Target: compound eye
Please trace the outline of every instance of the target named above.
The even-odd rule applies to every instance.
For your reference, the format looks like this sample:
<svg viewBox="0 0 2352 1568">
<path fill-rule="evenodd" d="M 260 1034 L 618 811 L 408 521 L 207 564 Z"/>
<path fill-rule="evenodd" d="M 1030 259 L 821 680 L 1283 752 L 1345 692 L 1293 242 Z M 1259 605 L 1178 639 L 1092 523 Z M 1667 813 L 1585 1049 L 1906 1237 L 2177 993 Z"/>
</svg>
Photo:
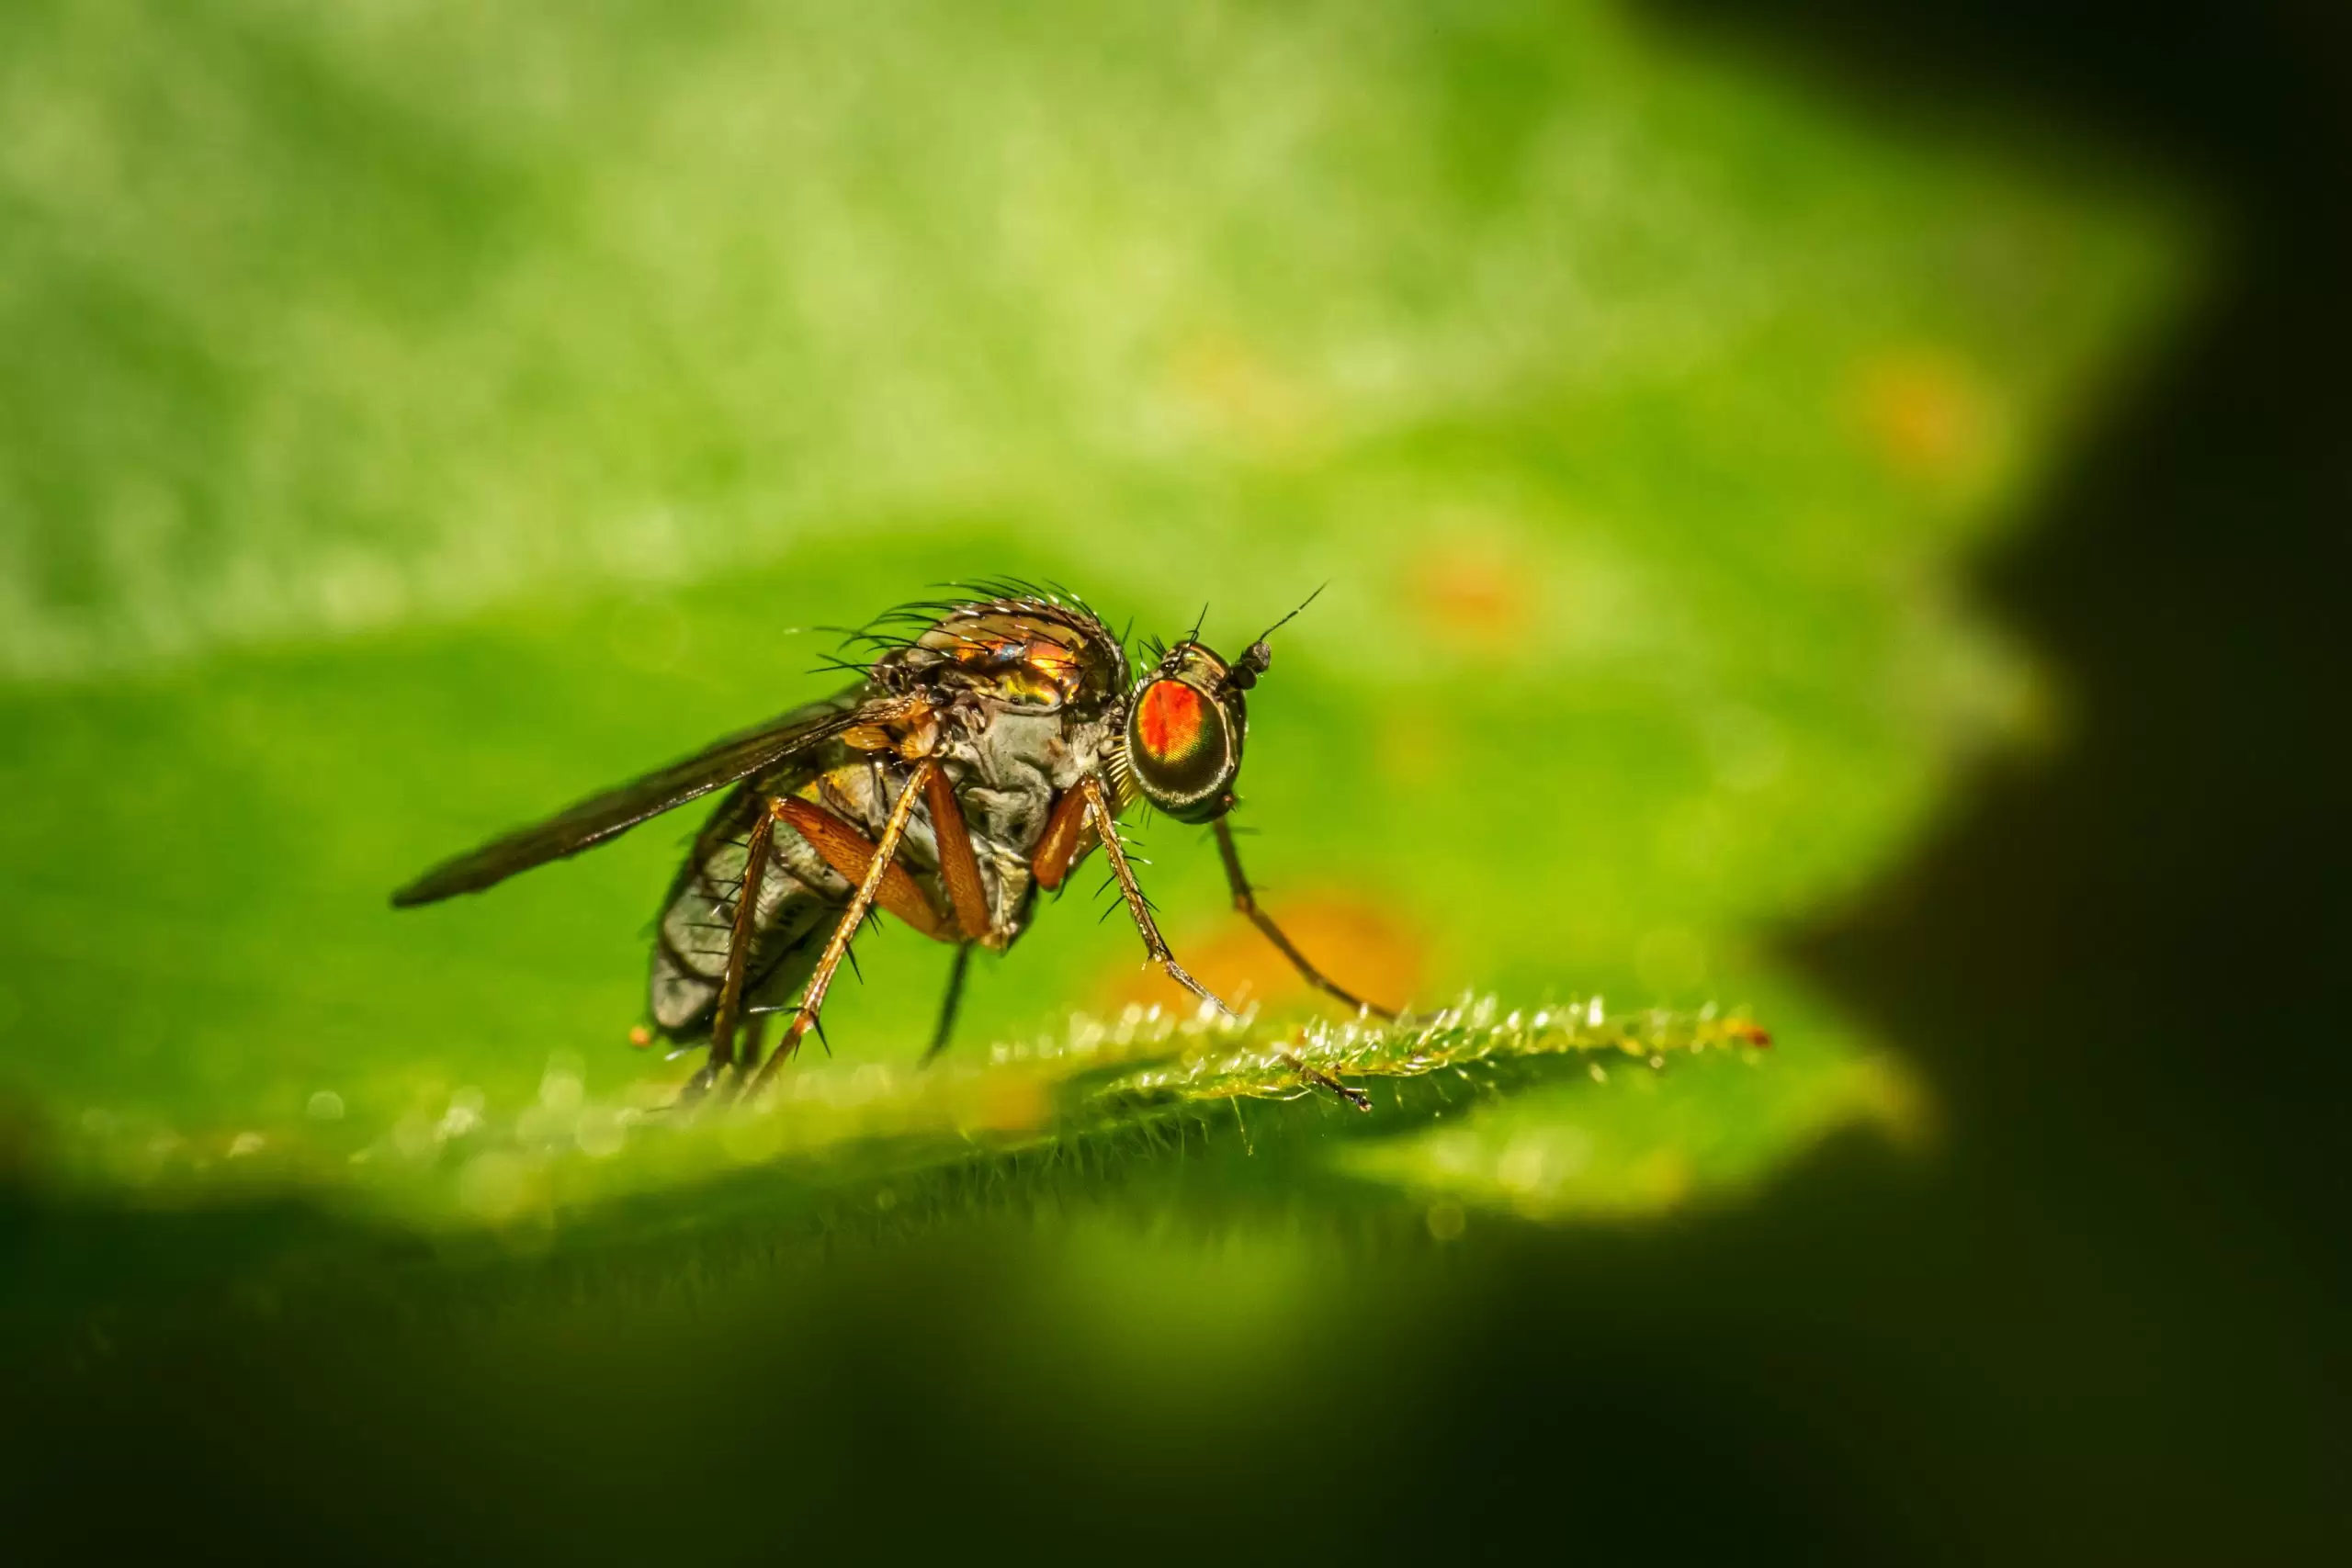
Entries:
<svg viewBox="0 0 2352 1568">
<path fill-rule="evenodd" d="M 1128 727 L 1128 757 L 1143 794 L 1156 807 L 1181 820 L 1204 820 L 1216 814 L 1238 765 L 1232 729 L 1220 705 L 1186 682 L 1161 679 L 1148 685 L 1137 699 Z"/>
</svg>

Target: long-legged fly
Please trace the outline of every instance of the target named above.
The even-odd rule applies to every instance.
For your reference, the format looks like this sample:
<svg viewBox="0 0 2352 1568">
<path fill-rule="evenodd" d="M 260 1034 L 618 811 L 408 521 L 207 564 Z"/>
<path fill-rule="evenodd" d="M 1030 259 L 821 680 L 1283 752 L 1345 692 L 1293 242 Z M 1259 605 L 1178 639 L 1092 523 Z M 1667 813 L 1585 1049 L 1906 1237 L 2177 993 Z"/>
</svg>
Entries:
<svg viewBox="0 0 2352 1568">
<path fill-rule="evenodd" d="M 1257 904 L 1228 823 L 1246 732 L 1246 694 L 1271 666 L 1270 631 L 1228 662 L 1191 633 L 1136 677 L 1122 642 L 1075 595 L 1008 581 L 973 586 L 974 598 L 903 605 L 856 633 L 875 653 L 854 685 L 438 865 L 392 896 L 401 908 L 482 890 L 515 874 L 605 842 L 643 820 L 727 788 L 671 885 L 654 934 L 649 989 L 650 1035 L 709 1053 L 686 1091 L 696 1096 L 727 1076 L 757 1089 L 813 1029 L 851 942 L 876 908 L 957 951 L 930 1055 L 946 1045 L 972 949 L 1007 950 L 1028 925 L 1039 890 L 1056 890 L 1099 844 L 1151 961 L 1207 1005 L 1230 1013 L 1170 952 L 1137 881 L 1116 824 L 1138 799 L 1182 823 L 1212 825 L 1234 902 L 1313 986 L 1357 1010 L 1394 1018 L 1324 976 Z M 775 1051 L 761 1060 L 764 1017 L 789 1010 L 791 1020 Z M 1364 1109 L 1363 1094 L 1301 1063 L 1307 1078 Z"/>
</svg>

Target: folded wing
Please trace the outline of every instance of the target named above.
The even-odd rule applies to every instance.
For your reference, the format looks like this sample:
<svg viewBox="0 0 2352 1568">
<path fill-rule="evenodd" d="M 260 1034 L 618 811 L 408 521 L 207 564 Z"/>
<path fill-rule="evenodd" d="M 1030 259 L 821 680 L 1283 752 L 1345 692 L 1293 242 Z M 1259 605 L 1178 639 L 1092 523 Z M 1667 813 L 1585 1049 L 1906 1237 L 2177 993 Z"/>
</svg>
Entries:
<svg viewBox="0 0 2352 1568">
<path fill-rule="evenodd" d="M 485 889 L 518 873 L 603 843 L 640 822 L 736 782 L 766 772 L 871 718 L 888 701 L 869 687 L 858 687 L 826 701 L 800 707 L 763 725 L 720 740 L 693 755 L 631 782 L 581 801 L 550 818 L 507 834 L 433 868 L 391 896 L 394 907 L 413 907 Z"/>
</svg>

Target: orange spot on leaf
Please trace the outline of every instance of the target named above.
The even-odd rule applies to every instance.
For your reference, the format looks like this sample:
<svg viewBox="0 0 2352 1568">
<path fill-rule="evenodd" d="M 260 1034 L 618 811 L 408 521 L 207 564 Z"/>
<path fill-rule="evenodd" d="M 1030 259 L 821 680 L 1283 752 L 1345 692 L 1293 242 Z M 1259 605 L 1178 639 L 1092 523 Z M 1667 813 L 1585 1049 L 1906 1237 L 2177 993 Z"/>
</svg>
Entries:
<svg viewBox="0 0 2352 1568">
<path fill-rule="evenodd" d="M 1384 908 L 1347 896 L 1277 897 L 1261 904 L 1315 965 L 1337 984 L 1372 1002 L 1396 1009 L 1413 1000 L 1427 965 L 1427 944 L 1422 936 Z M 1238 1010 L 1248 1005 L 1285 1006 L 1322 997 L 1246 918 L 1236 912 L 1197 934 L 1170 933 L 1178 961 L 1213 992 Z M 1198 1003 L 1156 967 L 1137 972 L 1123 959 L 1116 976 L 1107 978 L 1102 995 L 1108 1010 L 1136 1003 L 1187 1013 Z M 1338 1012 L 1341 1004 L 1326 998 L 1323 1005 Z"/>
<path fill-rule="evenodd" d="M 1535 617 L 1540 570 L 1505 541 L 1497 538 L 1447 539 L 1417 555 L 1408 563 L 1407 595 L 1423 626 L 1444 640 L 1482 652 L 1507 647 L 1531 628 Z"/>
<path fill-rule="evenodd" d="M 1886 354 L 1863 364 L 1859 374 L 1859 414 L 1872 448 L 1888 466 L 1907 478 L 1936 483 L 1964 480 L 1983 468 L 1992 444 L 1992 419 L 1983 389 L 1962 366 L 1939 354 L 1912 350 Z"/>
<path fill-rule="evenodd" d="M 1029 1132 L 1044 1124 L 1051 1110 L 1051 1099 L 1044 1083 L 1031 1075 L 995 1073 L 982 1078 L 978 1100 L 973 1109 L 972 1122 L 977 1128 L 1003 1133 Z"/>
</svg>

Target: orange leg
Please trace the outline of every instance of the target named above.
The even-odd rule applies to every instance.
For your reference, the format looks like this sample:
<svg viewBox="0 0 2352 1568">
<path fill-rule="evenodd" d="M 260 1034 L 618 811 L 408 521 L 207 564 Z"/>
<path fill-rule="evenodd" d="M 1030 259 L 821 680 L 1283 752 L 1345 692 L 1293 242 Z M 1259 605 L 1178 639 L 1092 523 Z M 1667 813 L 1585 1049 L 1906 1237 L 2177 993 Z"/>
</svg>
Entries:
<svg viewBox="0 0 2352 1568">
<path fill-rule="evenodd" d="M 780 1064 L 794 1055 L 820 1011 L 831 983 L 853 939 L 876 900 L 888 872 L 896 869 L 895 858 L 915 805 L 939 764 L 933 758 L 924 758 L 915 763 L 912 774 L 893 807 L 880 840 L 847 908 L 829 939 L 785 1036 L 751 1081 L 749 1088 L 755 1092 L 770 1081 Z"/>
<path fill-rule="evenodd" d="M 925 793 L 937 846 L 939 864 L 961 933 L 967 942 L 985 941 L 992 928 L 983 880 L 959 801 L 944 769 L 934 769 L 925 779 Z"/>
<path fill-rule="evenodd" d="M 1060 887 L 1085 844 L 1085 835 L 1091 818 L 1090 796 L 1082 787 L 1068 791 L 1056 804 L 1032 860 L 1033 874 L 1038 886 L 1050 892 Z"/>
<path fill-rule="evenodd" d="M 835 873 L 854 886 L 864 881 L 876 858 L 876 846 L 862 831 L 828 809 L 797 797 L 785 797 L 770 802 L 770 812 L 799 833 Z M 874 902 L 927 937 L 951 941 L 950 934 L 921 888 L 902 864 L 888 862 Z"/>
<path fill-rule="evenodd" d="M 933 823 L 940 869 L 964 942 L 958 945 L 934 1035 L 922 1060 L 926 1066 L 945 1049 L 951 1036 L 975 942 L 1001 948 L 1002 940 L 993 934 L 984 883 L 962 808 L 944 769 L 934 771 L 926 781 L 926 800 Z"/>
</svg>

